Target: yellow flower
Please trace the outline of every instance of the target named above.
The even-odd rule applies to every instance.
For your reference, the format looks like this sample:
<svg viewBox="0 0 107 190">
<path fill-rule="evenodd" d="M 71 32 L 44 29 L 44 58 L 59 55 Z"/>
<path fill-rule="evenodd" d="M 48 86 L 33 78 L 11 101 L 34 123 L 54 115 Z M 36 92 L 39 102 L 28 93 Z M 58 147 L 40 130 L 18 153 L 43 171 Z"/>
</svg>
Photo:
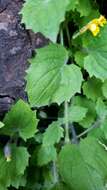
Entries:
<svg viewBox="0 0 107 190">
<path fill-rule="evenodd" d="M 10 162 L 11 160 L 11 147 L 9 143 L 7 143 L 4 148 L 4 155 L 7 162 Z"/>
<path fill-rule="evenodd" d="M 100 26 L 105 26 L 103 25 L 107 23 L 105 22 L 107 22 L 105 17 L 101 15 L 98 19 L 94 19 L 85 26 L 87 26 L 87 30 L 90 30 L 92 32 L 93 36 L 97 36 L 97 35 L 100 31 Z"/>
<path fill-rule="evenodd" d="M 107 23 L 107 21 L 105 17 L 101 15 L 98 20 L 98 24 L 101 26 L 105 26 L 103 25 Z"/>
<path fill-rule="evenodd" d="M 93 36 L 97 36 L 97 35 L 100 31 L 100 29 L 98 25 L 94 23 L 92 23 L 88 25 L 88 29 L 92 32 Z"/>
<path fill-rule="evenodd" d="M 7 156 L 6 159 L 7 162 L 10 162 L 11 161 L 11 157 L 9 156 Z"/>
<path fill-rule="evenodd" d="M 96 18 L 91 21 L 86 25 L 82 28 L 81 28 L 79 32 L 73 36 L 73 40 L 74 39 L 88 30 L 92 32 L 91 33 L 94 35 L 92 36 L 97 36 L 98 35 L 100 31 L 100 27 L 103 27 L 107 22 L 106 18 L 105 17 L 101 15 L 98 19 Z"/>
</svg>

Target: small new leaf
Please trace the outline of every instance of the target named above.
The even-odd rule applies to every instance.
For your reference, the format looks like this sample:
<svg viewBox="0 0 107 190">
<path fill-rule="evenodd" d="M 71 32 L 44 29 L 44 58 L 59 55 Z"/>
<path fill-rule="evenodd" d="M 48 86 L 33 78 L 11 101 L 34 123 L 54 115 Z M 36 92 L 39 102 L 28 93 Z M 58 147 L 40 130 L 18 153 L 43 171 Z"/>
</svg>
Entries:
<svg viewBox="0 0 107 190">
<path fill-rule="evenodd" d="M 69 5 L 68 3 L 67 11 L 72 11 L 70 10 L 74 11 L 76 8 L 79 2 L 78 1 L 80 0 L 74 0 L 76 1 L 72 0 L 69 0 Z"/>
<path fill-rule="evenodd" d="M 43 135 L 43 143 L 38 152 L 37 161 L 38 165 L 42 166 L 43 165 L 44 165 L 50 162 L 50 161 L 54 161 L 56 158 L 57 155 L 56 151 L 56 147 L 55 149 L 54 144 L 58 143 L 63 136 L 64 135 L 63 133 L 64 131 L 62 127 L 60 127 L 60 122 L 54 122 L 50 125 L 49 126 Z"/>
<path fill-rule="evenodd" d="M 68 115 L 70 123 L 71 122 L 79 122 L 80 121 L 85 117 L 88 110 L 87 108 L 80 106 L 76 106 L 72 105 L 70 106 L 68 111 L 69 111 Z"/>
<path fill-rule="evenodd" d="M 96 101 L 99 97 L 103 97 L 102 90 L 102 82 L 98 79 L 97 79 L 94 77 L 90 78 L 89 77 L 88 81 L 84 82 L 83 87 L 83 92 L 85 96 L 86 94 L 87 98 L 94 100 L 92 101 Z"/>
<path fill-rule="evenodd" d="M 41 146 L 38 152 L 37 157 L 37 163 L 40 167 L 41 166 L 45 165 L 52 161 L 55 161 L 57 156 L 56 148 L 52 145 L 53 146 Z"/>
<path fill-rule="evenodd" d="M 95 121 L 96 117 L 95 103 L 90 100 L 87 99 L 87 98 L 79 96 L 75 96 L 73 99 L 73 105 L 76 106 L 80 106 L 86 108 L 87 110 L 85 117 L 80 121 L 79 120 L 79 124 L 83 126 L 85 128 L 91 127 L 92 123 Z"/>
<path fill-rule="evenodd" d="M 59 142 L 60 140 L 64 135 L 63 133 L 64 131 L 62 127 L 60 127 L 60 122 L 54 122 L 50 125 L 49 126 L 46 130 L 43 136 L 43 146 L 49 146 L 54 145 L 54 144 Z"/>
<path fill-rule="evenodd" d="M 3 121 L 5 125 L 3 128 L 2 130 L 1 128 L 1 133 L 2 133 L 13 136 L 13 135 L 18 134 L 19 134 L 19 136 L 25 140 L 34 136 L 34 135 L 37 131 L 37 127 L 38 121 L 36 118 L 36 117 L 35 113 L 31 110 L 28 104 L 21 100 L 19 100 L 11 109 L 6 115 Z"/>
<path fill-rule="evenodd" d="M 0 150 L 0 167 L 2 172 L 0 172 L 0 188 L 1 186 L 5 187 L 4 190 L 7 186 L 8 187 L 11 185 L 17 186 L 18 183 L 20 183 L 20 177 L 22 177 L 24 173 L 27 166 L 28 166 L 29 156 L 30 156 L 25 147 L 17 147 L 14 145 L 12 145 L 11 148 L 11 161 L 9 162 L 7 162 L 5 158 L 2 150 Z M 14 183 L 13 182 L 14 180 Z"/>
<path fill-rule="evenodd" d="M 79 12 L 81 17 L 84 16 L 88 16 L 90 13 L 92 9 L 91 3 L 90 0 L 79 0 L 77 6 L 76 5 L 76 10 Z"/>
<path fill-rule="evenodd" d="M 100 97 L 97 101 L 96 106 L 96 111 L 101 120 L 104 120 L 107 115 L 107 106 L 106 106 L 101 98 Z"/>
</svg>

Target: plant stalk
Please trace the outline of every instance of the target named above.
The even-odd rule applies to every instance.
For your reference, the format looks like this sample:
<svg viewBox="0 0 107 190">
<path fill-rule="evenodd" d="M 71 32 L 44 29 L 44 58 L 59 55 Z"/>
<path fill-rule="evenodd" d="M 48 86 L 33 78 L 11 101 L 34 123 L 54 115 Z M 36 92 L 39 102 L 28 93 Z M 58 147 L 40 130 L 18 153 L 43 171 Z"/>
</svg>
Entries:
<svg viewBox="0 0 107 190">
<path fill-rule="evenodd" d="M 75 128 L 72 123 L 70 127 L 71 128 L 72 136 L 72 143 L 77 144 L 79 143 L 78 140 Z"/>
<path fill-rule="evenodd" d="M 65 109 L 64 110 L 65 124 L 65 144 L 70 143 L 69 132 L 69 126 L 68 113 L 68 103 L 69 102 L 65 101 L 64 106 Z"/>
<path fill-rule="evenodd" d="M 53 162 L 53 182 L 54 184 L 58 183 L 59 179 L 57 168 L 56 162 L 54 160 Z"/>
<path fill-rule="evenodd" d="M 91 131 L 95 128 L 99 127 L 101 121 L 98 119 L 97 119 L 95 123 L 90 127 L 76 137 L 79 138 L 80 138 L 85 135 Z"/>
</svg>

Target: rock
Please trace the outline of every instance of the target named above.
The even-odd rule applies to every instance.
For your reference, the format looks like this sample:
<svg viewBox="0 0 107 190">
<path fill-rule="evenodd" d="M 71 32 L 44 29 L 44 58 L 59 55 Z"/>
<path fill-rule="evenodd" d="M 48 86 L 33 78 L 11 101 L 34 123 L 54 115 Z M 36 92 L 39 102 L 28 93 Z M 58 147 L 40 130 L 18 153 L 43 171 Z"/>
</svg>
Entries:
<svg viewBox="0 0 107 190">
<path fill-rule="evenodd" d="M 25 72 L 28 66 L 28 62 L 27 61 L 32 55 L 32 53 L 35 48 L 39 48 L 42 47 L 48 43 L 48 41 L 43 35 L 39 34 L 41 33 L 35 34 L 27 29 L 26 31 L 24 26 L 20 24 L 21 16 L 22 15 L 18 15 L 23 3 L 23 1 L 19 0 L 1 0 L 0 3 L 0 114 L 1 114 L 5 112 L 10 108 L 11 104 L 20 98 L 27 100 L 27 96 L 24 90 L 25 88 L 25 83 L 26 83 L 24 79 L 26 72 Z"/>
</svg>

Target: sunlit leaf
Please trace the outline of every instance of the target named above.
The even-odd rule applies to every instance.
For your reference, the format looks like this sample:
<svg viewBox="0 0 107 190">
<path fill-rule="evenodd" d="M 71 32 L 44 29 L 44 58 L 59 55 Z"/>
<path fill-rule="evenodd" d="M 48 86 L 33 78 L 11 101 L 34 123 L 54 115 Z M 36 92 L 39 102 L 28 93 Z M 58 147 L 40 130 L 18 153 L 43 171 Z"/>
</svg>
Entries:
<svg viewBox="0 0 107 190">
<path fill-rule="evenodd" d="M 68 57 L 68 53 L 66 49 L 63 46 L 55 44 L 51 44 L 43 48 L 39 49 L 37 52 L 37 56 L 34 58 L 30 60 L 31 64 L 29 69 L 28 69 L 26 78 L 27 82 L 26 90 L 27 90 L 31 106 L 36 106 L 40 107 L 41 106 L 48 105 L 51 103 L 56 102 L 59 104 L 66 100 L 69 101 L 72 96 L 77 92 L 80 92 L 81 86 L 82 80 L 83 82 L 82 74 L 80 70 L 80 68 L 73 64 L 69 65 L 66 65 L 66 64 Z"/>
<path fill-rule="evenodd" d="M 70 0 L 64 0 L 62 4 L 62 0 L 53 0 L 26 0 L 25 4 L 24 5 L 22 11 L 21 9 L 22 19 L 22 23 L 25 23 L 27 28 L 27 29 L 31 29 L 35 32 L 39 32 L 43 33 L 46 37 L 50 38 L 51 40 L 55 42 L 56 40 L 57 35 L 59 30 L 59 26 L 60 24 L 64 19 L 65 14 L 69 1 Z"/>
</svg>

